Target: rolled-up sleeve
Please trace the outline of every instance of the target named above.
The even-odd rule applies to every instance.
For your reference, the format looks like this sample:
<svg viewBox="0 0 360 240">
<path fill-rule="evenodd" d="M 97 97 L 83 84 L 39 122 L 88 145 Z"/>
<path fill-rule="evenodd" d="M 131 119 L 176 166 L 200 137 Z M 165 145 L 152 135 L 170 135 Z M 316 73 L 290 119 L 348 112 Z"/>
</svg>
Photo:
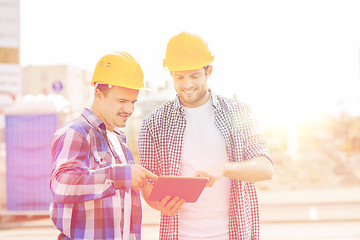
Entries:
<svg viewBox="0 0 360 240">
<path fill-rule="evenodd" d="M 114 195 L 117 188 L 131 188 L 131 165 L 112 165 L 96 169 L 89 168 L 90 144 L 84 135 L 74 130 L 69 130 L 61 134 L 55 134 L 52 141 L 51 155 L 53 162 L 53 171 L 51 176 L 50 185 L 53 194 L 54 202 L 61 203 L 70 203 L 83 202 L 103 198 Z"/>
<path fill-rule="evenodd" d="M 272 158 L 263 134 L 261 130 L 257 120 L 252 112 L 251 108 L 246 104 L 240 103 L 239 110 L 240 108 L 240 114 L 235 115 L 240 118 L 235 121 L 238 126 L 234 127 L 238 130 L 236 138 L 242 139 L 242 144 L 244 147 L 243 151 L 244 159 L 246 160 L 261 156 L 267 157 L 272 164 Z"/>
</svg>

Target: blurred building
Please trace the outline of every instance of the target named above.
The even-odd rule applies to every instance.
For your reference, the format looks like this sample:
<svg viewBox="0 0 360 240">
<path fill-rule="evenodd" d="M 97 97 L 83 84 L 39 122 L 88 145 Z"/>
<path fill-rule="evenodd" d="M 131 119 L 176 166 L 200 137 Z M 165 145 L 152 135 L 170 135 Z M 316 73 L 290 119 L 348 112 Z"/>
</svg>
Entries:
<svg viewBox="0 0 360 240">
<path fill-rule="evenodd" d="M 83 107 L 90 107 L 93 97 L 93 90 L 89 83 L 91 82 L 92 73 L 69 65 L 56 65 L 52 66 L 28 66 L 22 68 L 22 95 L 35 95 L 42 94 L 47 95 L 52 93 L 61 95 L 70 102 L 70 111 L 76 114 L 82 111 Z"/>
<path fill-rule="evenodd" d="M 19 30 L 19 0 L 0 0 L 0 114 L 4 108 L 13 102 L 15 98 L 19 96 L 21 91 L 21 68 L 19 62 L 20 31 Z M 0 122 L 1 125 L 1 119 Z"/>
</svg>

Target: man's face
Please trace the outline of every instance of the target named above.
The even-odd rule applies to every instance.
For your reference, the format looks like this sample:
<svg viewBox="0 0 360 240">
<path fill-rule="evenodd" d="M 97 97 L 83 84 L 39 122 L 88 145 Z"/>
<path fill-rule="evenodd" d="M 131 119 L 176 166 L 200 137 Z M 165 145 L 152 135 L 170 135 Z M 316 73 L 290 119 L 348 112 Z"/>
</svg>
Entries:
<svg viewBox="0 0 360 240">
<path fill-rule="evenodd" d="M 125 88 L 123 87 L 113 86 L 107 93 L 106 95 L 99 91 L 98 95 L 100 107 L 101 116 L 98 116 L 106 125 L 108 129 L 112 131 L 114 127 L 125 127 L 127 121 L 133 112 L 135 108 L 135 104 L 138 96 L 139 90 Z"/>
<path fill-rule="evenodd" d="M 180 100 L 183 106 L 191 108 L 195 108 L 200 106 L 206 103 L 209 98 L 209 94 L 207 84 L 207 80 L 211 72 L 212 68 L 211 69 L 211 65 L 207 72 L 203 68 L 196 70 L 179 71 L 175 71 L 171 72 L 174 82 L 174 87 L 180 98 Z"/>
</svg>

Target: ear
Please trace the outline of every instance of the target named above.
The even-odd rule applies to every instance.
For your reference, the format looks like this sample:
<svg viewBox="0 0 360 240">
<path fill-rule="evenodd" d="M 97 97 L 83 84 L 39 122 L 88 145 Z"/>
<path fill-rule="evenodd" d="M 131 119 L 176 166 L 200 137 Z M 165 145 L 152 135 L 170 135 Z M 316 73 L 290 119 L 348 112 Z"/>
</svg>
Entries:
<svg viewBox="0 0 360 240">
<path fill-rule="evenodd" d="M 104 96 L 102 92 L 97 88 L 96 87 L 94 95 L 94 99 L 99 100 L 101 100 Z"/>
<path fill-rule="evenodd" d="M 208 78 L 211 74 L 213 70 L 213 66 L 211 65 L 209 65 L 206 71 L 206 75 Z"/>
</svg>

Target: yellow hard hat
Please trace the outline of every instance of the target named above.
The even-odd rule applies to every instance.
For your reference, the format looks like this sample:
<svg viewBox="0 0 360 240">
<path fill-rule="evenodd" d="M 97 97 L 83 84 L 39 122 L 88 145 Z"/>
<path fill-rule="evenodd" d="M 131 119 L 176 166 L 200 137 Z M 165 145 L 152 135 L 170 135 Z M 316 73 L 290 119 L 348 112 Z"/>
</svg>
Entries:
<svg viewBox="0 0 360 240">
<path fill-rule="evenodd" d="M 115 53 L 108 54 L 102 57 L 97 64 L 94 72 L 92 80 L 90 84 L 94 87 L 96 83 L 101 83 L 133 89 L 140 89 L 144 87 L 144 76 L 141 68 L 137 61 L 129 54 L 124 52 L 113 52 Z"/>
<path fill-rule="evenodd" d="M 191 34 L 183 32 L 169 39 L 166 51 L 166 59 L 163 60 L 163 66 L 165 70 L 175 71 L 179 71 L 192 70 L 199 69 L 211 63 L 214 59 L 207 45 L 204 40 L 200 37 L 196 35 Z"/>
</svg>

